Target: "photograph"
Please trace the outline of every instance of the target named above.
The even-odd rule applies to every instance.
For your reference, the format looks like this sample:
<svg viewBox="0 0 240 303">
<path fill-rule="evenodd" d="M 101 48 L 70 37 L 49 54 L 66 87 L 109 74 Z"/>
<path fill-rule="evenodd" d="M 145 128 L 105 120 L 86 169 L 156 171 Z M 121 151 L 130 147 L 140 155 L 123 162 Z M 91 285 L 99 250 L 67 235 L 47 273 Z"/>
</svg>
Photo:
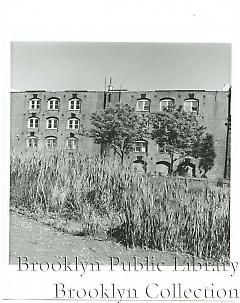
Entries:
<svg viewBox="0 0 240 303">
<path fill-rule="evenodd" d="M 231 156 L 231 43 L 177 43 L 119 42 L 11 41 L 10 141 L 9 263 L 23 270 L 30 269 L 36 263 L 46 271 L 58 264 L 58 270 L 63 270 L 72 265 L 84 274 L 86 265 L 95 270 L 102 265 L 119 266 L 125 271 L 135 268 L 158 268 L 162 266 L 181 266 L 199 261 L 213 266 L 230 263 L 230 182 Z"/>
</svg>

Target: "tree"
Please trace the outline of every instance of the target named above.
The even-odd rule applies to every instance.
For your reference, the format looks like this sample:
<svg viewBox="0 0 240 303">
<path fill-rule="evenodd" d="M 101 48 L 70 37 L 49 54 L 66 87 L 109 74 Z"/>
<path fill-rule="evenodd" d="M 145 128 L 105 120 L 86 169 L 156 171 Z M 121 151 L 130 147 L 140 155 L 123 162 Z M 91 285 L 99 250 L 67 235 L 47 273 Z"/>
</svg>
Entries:
<svg viewBox="0 0 240 303">
<path fill-rule="evenodd" d="M 107 107 L 107 108 L 100 112 L 96 112 L 91 116 L 91 120 L 93 127 L 90 132 L 90 136 L 94 139 L 94 142 L 103 146 L 110 146 L 120 158 L 122 164 L 124 159 L 124 155 L 126 155 L 133 149 L 133 145 L 136 140 L 140 140 L 147 136 L 147 117 L 142 115 L 135 112 L 134 108 L 126 104 L 118 104 L 114 106 Z"/>
<path fill-rule="evenodd" d="M 151 114 L 151 120 L 152 128 L 151 135 L 152 139 L 158 144 L 160 152 L 169 154 L 170 158 L 169 174 L 173 174 L 173 164 L 179 157 L 183 158 L 187 156 L 198 157 L 198 147 L 201 141 L 204 132 L 204 128 L 199 121 L 197 117 L 194 113 L 189 113 L 173 107 L 169 109 L 162 112 Z"/>
<path fill-rule="evenodd" d="M 208 133 L 207 132 L 205 136 L 202 140 L 200 144 L 199 149 L 198 155 L 200 159 L 199 162 L 199 169 L 202 169 L 204 172 L 202 176 L 202 177 L 206 177 L 206 173 L 212 168 L 214 164 L 214 160 L 216 156 L 214 145 L 214 140 L 212 135 Z"/>
</svg>

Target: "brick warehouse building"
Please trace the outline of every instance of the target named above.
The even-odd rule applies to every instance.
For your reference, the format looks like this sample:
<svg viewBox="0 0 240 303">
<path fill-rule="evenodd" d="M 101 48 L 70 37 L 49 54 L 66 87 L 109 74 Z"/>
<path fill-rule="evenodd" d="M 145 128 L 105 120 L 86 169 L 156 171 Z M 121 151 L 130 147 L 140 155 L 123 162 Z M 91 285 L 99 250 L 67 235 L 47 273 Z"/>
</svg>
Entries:
<svg viewBox="0 0 240 303">
<path fill-rule="evenodd" d="M 84 136 L 81 133 L 82 128 L 89 130 L 91 126 L 90 118 L 92 113 L 103 109 L 110 104 L 125 103 L 133 106 L 139 113 L 157 112 L 162 110 L 168 106 L 174 104 L 178 107 L 182 106 L 183 110 L 196 113 L 202 120 L 208 131 L 214 136 L 216 155 L 215 164 L 212 170 L 208 174 L 209 177 L 229 177 L 229 155 L 230 151 L 229 142 L 230 128 L 228 123 L 230 120 L 230 100 L 231 96 L 230 91 L 176 90 L 136 91 L 119 90 L 115 90 L 109 87 L 108 91 L 60 91 L 56 92 L 44 91 L 33 91 L 11 92 L 11 152 L 16 153 L 23 153 L 32 152 L 37 150 L 46 152 L 56 149 L 65 149 L 69 151 L 77 150 L 83 153 L 100 153 L 101 149 L 99 145 L 95 144 L 92 139 Z M 146 141 L 136 141 L 134 151 L 130 154 L 130 159 L 135 166 L 141 163 L 145 163 L 148 171 L 166 173 L 168 161 L 168 156 L 158 152 L 158 148 L 155 142 L 149 139 Z M 189 167 L 193 175 L 200 176 L 197 167 L 197 160 L 190 158 Z M 180 165 L 177 161 L 175 165 Z"/>
</svg>

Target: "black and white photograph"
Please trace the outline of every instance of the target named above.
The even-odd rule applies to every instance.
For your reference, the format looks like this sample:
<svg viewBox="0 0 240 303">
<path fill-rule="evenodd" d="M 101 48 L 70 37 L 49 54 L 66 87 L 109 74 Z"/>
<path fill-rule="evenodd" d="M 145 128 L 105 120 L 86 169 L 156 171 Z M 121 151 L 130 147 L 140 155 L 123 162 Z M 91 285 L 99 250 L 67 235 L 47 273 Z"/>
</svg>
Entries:
<svg viewBox="0 0 240 303">
<path fill-rule="evenodd" d="M 128 261 L 137 255 L 139 259 L 152 258 L 160 259 L 167 265 L 173 265 L 176 254 L 181 263 L 189 256 L 211 261 L 229 261 L 230 245 L 230 218 L 229 214 L 230 194 L 231 82 L 231 44 L 167 43 L 127 43 L 13 42 L 11 46 L 12 73 L 11 110 L 11 178 L 10 221 L 10 263 L 16 263 L 19 255 L 26 256 L 32 261 L 46 260 L 50 262 L 59 261 L 60 256 L 67 256 L 70 260 L 77 256 L 83 260 L 109 262 L 109 257 L 119 252 L 122 260 Z"/>
<path fill-rule="evenodd" d="M 89 302 L 163 302 L 194 301 L 237 302 L 240 298 L 239 278 L 240 268 L 238 236 L 237 171 L 238 140 L 236 140 L 237 120 L 237 83 L 235 74 L 237 46 L 234 39 L 230 14 L 233 8 L 221 2 L 215 14 L 216 0 L 207 7 L 196 2 L 160 4 L 152 0 L 147 4 L 133 2 L 110 5 L 110 0 L 87 3 L 49 3 L 10 0 L 14 5 L 6 5 L 5 30 L 5 68 L 2 127 L 3 135 L 2 202 L 3 250 L 3 300 L 25 301 L 45 300 Z"/>
</svg>

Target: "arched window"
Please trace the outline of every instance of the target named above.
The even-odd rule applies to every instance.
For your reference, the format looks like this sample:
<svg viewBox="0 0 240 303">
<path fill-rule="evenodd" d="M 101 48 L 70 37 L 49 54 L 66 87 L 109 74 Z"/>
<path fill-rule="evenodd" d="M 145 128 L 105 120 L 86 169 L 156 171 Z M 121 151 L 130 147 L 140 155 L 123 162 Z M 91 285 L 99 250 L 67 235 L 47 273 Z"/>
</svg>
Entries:
<svg viewBox="0 0 240 303">
<path fill-rule="evenodd" d="M 184 104 L 184 111 L 189 112 L 198 113 L 199 109 L 199 100 L 195 99 L 191 98 L 193 99 L 185 99 Z"/>
<path fill-rule="evenodd" d="M 137 111 L 144 112 L 150 112 L 150 107 L 151 101 L 149 99 L 143 98 L 145 99 L 141 99 L 137 100 Z"/>
<path fill-rule="evenodd" d="M 51 149 L 57 146 L 57 138 L 53 136 L 48 136 L 50 137 L 46 137 L 45 140 L 45 144 L 47 149 Z"/>
<path fill-rule="evenodd" d="M 141 153 L 147 153 L 147 149 L 148 145 L 147 141 L 143 140 L 137 140 L 139 141 L 135 141 L 134 150 L 134 152 Z"/>
<path fill-rule="evenodd" d="M 75 97 L 73 99 L 72 97 L 69 101 L 69 110 L 80 110 L 81 102 L 81 100 L 79 98 Z"/>
<path fill-rule="evenodd" d="M 39 118 L 35 117 L 31 117 L 29 118 L 28 119 L 28 128 L 38 128 L 39 126 Z"/>
<path fill-rule="evenodd" d="M 37 137 L 33 136 L 29 136 L 27 139 L 27 143 L 26 141 L 27 147 L 32 148 L 37 147 L 38 143 L 38 141 Z"/>
<path fill-rule="evenodd" d="M 59 99 L 57 98 L 49 98 L 48 101 L 48 110 L 59 110 Z"/>
<path fill-rule="evenodd" d="M 174 106 L 174 99 L 170 98 L 163 98 L 165 99 L 161 99 L 160 102 L 160 111 L 168 110 L 172 107 Z"/>
<path fill-rule="evenodd" d="M 47 129 L 57 129 L 58 127 L 58 118 L 54 117 L 50 117 L 48 118 L 47 119 L 47 126 L 46 124 Z"/>
<path fill-rule="evenodd" d="M 78 145 L 78 139 L 75 137 L 70 137 L 66 139 L 66 149 L 69 149 L 76 150 Z"/>
<path fill-rule="evenodd" d="M 79 123 L 80 125 L 79 120 L 78 118 L 77 118 L 69 118 L 68 121 L 68 129 L 79 129 Z"/>
<path fill-rule="evenodd" d="M 29 109 L 34 110 L 39 109 L 40 107 L 40 99 L 38 98 L 31 98 L 29 101 Z"/>
</svg>

